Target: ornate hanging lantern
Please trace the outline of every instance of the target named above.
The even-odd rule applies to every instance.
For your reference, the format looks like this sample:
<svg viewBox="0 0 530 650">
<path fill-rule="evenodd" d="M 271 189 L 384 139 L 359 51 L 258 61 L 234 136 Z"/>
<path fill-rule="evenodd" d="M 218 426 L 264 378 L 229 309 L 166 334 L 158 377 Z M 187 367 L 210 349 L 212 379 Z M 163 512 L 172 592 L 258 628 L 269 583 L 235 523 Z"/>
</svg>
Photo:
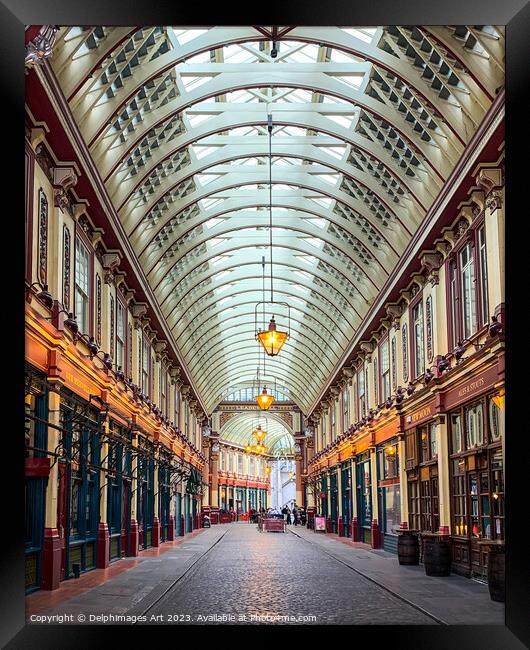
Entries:
<svg viewBox="0 0 530 650">
<path fill-rule="evenodd" d="M 267 330 L 257 332 L 257 340 L 260 342 L 268 356 L 276 356 L 280 351 L 284 344 L 287 340 L 289 335 L 287 331 L 277 330 L 274 316 L 272 316 Z"/>
<path fill-rule="evenodd" d="M 267 389 L 264 385 L 262 393 L 256 396 L 256 401 L 261 410 L 268 410 L 272 404 L 275 399 L 273 395 L 267 393 Z"/>
</svg>

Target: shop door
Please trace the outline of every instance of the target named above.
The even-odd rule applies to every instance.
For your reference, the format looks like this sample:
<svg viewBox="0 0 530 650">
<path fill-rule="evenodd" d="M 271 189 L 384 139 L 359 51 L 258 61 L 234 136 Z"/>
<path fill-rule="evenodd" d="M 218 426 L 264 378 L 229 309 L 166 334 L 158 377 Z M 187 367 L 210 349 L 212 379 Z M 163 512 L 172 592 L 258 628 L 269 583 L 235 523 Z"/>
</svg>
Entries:
<svg viewBox="0 0 530 650">
<path fill-rule="evenodd" d="M 338 533 L 338 480 L 337 473 L 333 473 L 330 477 L 330 500 L 331 512 L 330 512 L 332 528 L 332 532 L 336 534 Z"/>
<path fill-rule="evenodd" d="M 360 536 L 360 541 L 370 545 L 372 541 L 371 527 L 372 519 L 371 475 L 370 461 L 366 460 L 357 464 L 356 468 L 357 476 L 357 493 L 358 515 L 358 520 Z"/>
<path fill-rule="evenodd" d="M 352 516 L 351 482 L 351 471 L 350 467 L 344 467 L 341 471 L 342 508 L 342 519 L 344 527 L 344 535 L 349 537 L 349 528 Z"/>
<path fill-rule="evenodd" d="M 175 494 L 175 511 L 176 515 L 175 516 L 176 520 L 175 524 L 176 528 L 176 534 L 180 536 L 182 533 L 182 523 L 181 519 L 182 511 L 182 497 L 180 493 Z"/>
<path fill-rule="evenodd" d="M 471 572 L 474 577 L 485 579 L 487 578 L 487 554 L 483 546 L 478 543 L 485 539 L 491 539 L 491 525 L 490 506 L 489 483 L 488 470 L 476 471 L 468 473 L 468 483 L 469 505 L 470 520 L 469 524 L 471 547 L 470 557 L 471 561 Z"/>
</svg>

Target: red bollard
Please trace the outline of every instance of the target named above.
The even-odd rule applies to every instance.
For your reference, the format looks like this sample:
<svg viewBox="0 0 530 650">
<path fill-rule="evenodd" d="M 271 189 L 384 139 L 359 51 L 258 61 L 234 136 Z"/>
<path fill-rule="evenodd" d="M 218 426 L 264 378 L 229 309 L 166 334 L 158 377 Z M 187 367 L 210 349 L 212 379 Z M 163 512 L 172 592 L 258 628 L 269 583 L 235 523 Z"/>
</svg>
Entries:
<svg viewBox="0 0 530 650">
<path fill-rule="evenodd" d="M 356 517 L 354 517 L 352 523 L 352 537 L 354 542 L 359 542 L 360 540 L 359 529 L 358 522 Z"/>
<path fill-rule="evenodd" d="M 338 535 L 341 537 L 345 536 L 344 535 L 344 525 L 342 519 L 339 519 L 338 530 Z"/>
<path fill-rule="evenodd" d="M 376 549 L 380 548 L 379 531 L 377 520 L 373 520 L 371 525 L 372 537 L 372 548 Z"/>
</svg>

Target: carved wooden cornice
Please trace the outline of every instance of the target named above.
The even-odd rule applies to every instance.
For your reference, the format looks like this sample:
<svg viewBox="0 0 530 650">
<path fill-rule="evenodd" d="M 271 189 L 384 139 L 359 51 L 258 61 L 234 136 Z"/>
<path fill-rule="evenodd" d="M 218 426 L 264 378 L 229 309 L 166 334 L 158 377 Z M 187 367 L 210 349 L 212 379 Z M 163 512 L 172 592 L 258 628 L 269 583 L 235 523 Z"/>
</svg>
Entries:
<svg viewBox="0 0 530 650">
<path fill-rule="evenodd" d="M 43 64 L 45 60 L 51 56 L 56 40 L 59 26 L 53 25 L 43 25 L 35 38 L 26 44 L 25 63 L 25 72 L 27 75 L 30 69 Z"/>
</svg>

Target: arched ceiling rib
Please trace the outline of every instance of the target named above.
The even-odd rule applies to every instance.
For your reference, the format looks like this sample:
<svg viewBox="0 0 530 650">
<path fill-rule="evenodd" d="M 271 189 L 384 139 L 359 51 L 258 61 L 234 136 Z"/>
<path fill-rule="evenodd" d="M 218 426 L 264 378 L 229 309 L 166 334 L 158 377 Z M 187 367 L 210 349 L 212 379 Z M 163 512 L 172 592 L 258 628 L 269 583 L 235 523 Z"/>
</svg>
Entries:
<svg viewBox="0 0 530 650">
<path fill-rule="evenodd" d="M 308 411 L 433 202 L 504 81 L 504 28 L 465 26 L 371 28 L 291 27 L 278 30 L 279 54 L 272 59 L 269 27 L 220 27 L 206 28 L 128 27 L 62 28 L 51 64 L 152 289 L 207 407 L 212 411 L 229 387 L 251 381 L 260 359 L 254 328 L 254 305 L 262 299 L 262 256 L 269 260 L 269 174 L 267 113 L 273 114 L 273 270 L 276 297 L 291 305 L 291 337 L 280 356 L 266 362 L 272 377 L 285 386 L 304 412 Z M 266 299 L 271 268 L 267 267 Z"/>
</svg>

